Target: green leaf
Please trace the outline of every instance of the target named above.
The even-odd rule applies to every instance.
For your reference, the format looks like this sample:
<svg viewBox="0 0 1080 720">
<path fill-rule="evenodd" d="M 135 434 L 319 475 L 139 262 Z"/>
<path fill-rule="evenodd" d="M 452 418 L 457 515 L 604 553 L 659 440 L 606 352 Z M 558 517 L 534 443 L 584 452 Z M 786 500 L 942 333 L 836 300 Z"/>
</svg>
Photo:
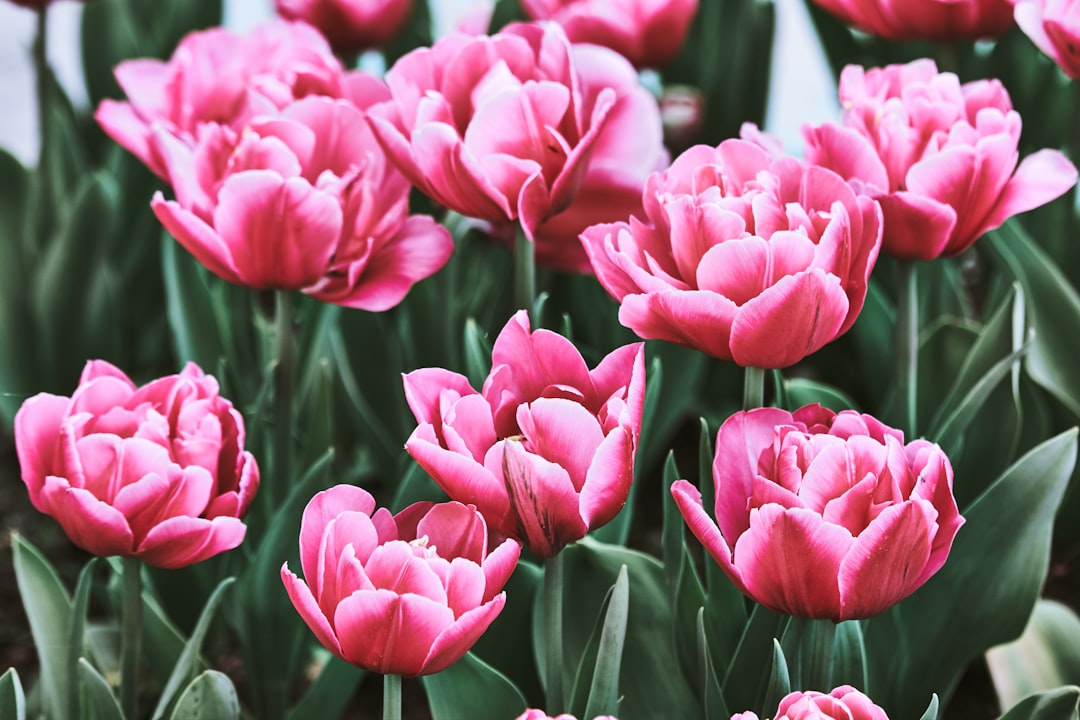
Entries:
<svg viewBox="0 0 1080 720">
<path fill-rule="evenodd" d="M 827 384 L 804 378 L 796 377 L 784 380 L 784 385 L 787 405 L 782 406 L 794 410 L 809 404 L 816 403 L 837 412 L 848 409 L 856 409 L 856 403 L 852 398 L 840 389 Z"/>
<path fill-rule="evenodd" d="M 866 647 L 861 622 L 856 620 L 840 622 L 836 628 L 830 681 L 826 685 L 831 688 L 843 685 L 849 685 L 868 692 Z"/>
<path fill-rule="evenodd" d="M 84 691 L 95 720 L 124 720 L 123 712 L 117 699 L 108 683 L 94 667 L 84 658 L 79 658 L 77 666 L 81 686 Z"/>
<path fill-rule="evenodd" d="M 937 694 L 932 694 L 930 702 L 927 708 L 919 720 L 938 720 L 939 710 L 939 700 Z"/>
<path fill-rule="evenodd" d="M 1076 720 L 1080 715 L 1078 708 L 1080 704 L 1080 688 L 1073 686 L 1054 689 L 1037 695 L 1029 696 L 1001 716 L 998 720 Z"/>
<path fill-rule="evenodd" d="M 1039 599 L 1021 637 L 1010 643 L 992 648 L 986 653 L 986 660 L 997 694 L 1000 708 L 1015 706 L 1024 696 L 1065 685 L 1080 685 L 1080 618 L 1068 607 L 1056 601 Z"/>
<path fill-rule="evenodd" d="M 315 681 L 296 705 L 290 709 L 287 715 L 288 720 L 306 720 L 310 718 L 339 718 L 351 700 L 359 683 L 365 675 L 365 671 L 330 655 Z"/>
<path fill-rule="evenodd" d="M 619 688 L 620 670 L 625 640 L 629 607 L 629 586 L 626 566 L 623 565 L 615 582 L 605 618 L 587 705 L 584 717 L 593 718 L 600 715 L 617 715 L 619 706 Z"/>
<path fill-rule="evenodd" d="M 780 701 L 792 691 L 792 683 L 786 658 L 780 642 L 774 638 L 773 643 L 773 654 L 770 674 L 763 702 L 759 710 L 765 713 L 772 713 L 774 708 L 778 707 Z"/>
<path fill-rule="evenodd" d="M 26 699 L 19 676 L 14 667 L 9 669 L 0 676 L 0 718 L 7 720 L 26 720 Z"/>
<path fill-rule="evenodd" d="M 870 679 L 875 698 L 892 716 L 909 717 L 919 713 L 918 700 L 934 692 L 947 699 L 969 662 L 992 646 L 1015 639 L 1022 631 L 1035 603 L 1048 568 L 1053 519 L 1076 462 L 1077 430 L 1073 428 L 1039 445 L 1017 461 L 965 511 L 966 525 L 959 530 L 945 566 L 913 595 L 884 614 L 868 621 L 865 627 Z"/>
<path fill-rule="evenodd" d="M 491 348 L 482 330 L 474 318 L 469 318 L 466 322 L 464 332 L 464 346 L 466 375 L 471 385 L 475 388 L 481 388 L 491 369 Z"/>
<path fill-rule="evenodd" d="M 728 720 L 731 714 L 728 710 L 723 697 L 720 684 L 713 665 L 705 628 L 704 608 L 700 608 L 697 617 L 697 627 L 699 670 L 703 689 L 702 694 L 706 720 Z"/>
<path fill-rule="evenodd" d="M 196 260 L 165 232 L 162 237 L 162 268 L 168 319 L 177 353 L 181 362 L 193 361 L 205 369 L 215 367 L 224 350 L 218 331 L 205 271 Z"/>
<path fill-rule="evenodd" d="M 240 708 L 236 692 L 232 682 L 224 673 L 208 669 L 194 679 L 187 687 L 181 695 L 171 716 L 171 720 L 238 720 L 240 716 Z"/>
<path fill-rule="evenodd" d="M 514 684 L 500 672 L 484 662 L 471 653 L 467 653 L 464 657 L 442 672 L 421 677 L 421 681 L 428 698 L 433 720 L 454 720 L 467 717 L 500 717 L 513 718 L 521 714 L 527 707 L 525 698 Z"/>
<path fill-rule="evenodd" d="M 473 647 L 472 652 L 479 659 L 500 670 L 518 687 L 532 706 L 538 706 L 543 700 L 544 695 L 537 668 L 530 629 L 532 624 L 536 596 L 541 589 L 543 573 L 539 566 L 522 560 L 518 564 L 504 588 L 506 595 L 506 603 L 503 609 Z"/>
<path fill-rule="evenodd" d="M 40 679 L 42 690 L 42 711 L 47 717 L 70 718 L 68 703 L 70 684 L 75 681 L 68 673 L 68 644 L 70 637 L 72 602 L 54 568 L 37 549 L 15 532 L 12 537 L 15 576 L 23 606 L 28 618 L 40 666 Z"/>
<path fill-rule="evenodd" d="M 86 619 L 94 568 L 98 559 L 94 557 L 82 568 L 77 582 L 71 614 L 68 644 L 68 676 L 74 678 L 78 672 L 78 663 L 86 648 L 85 635 Z M 68 688 L 69 694 L 68 706 L 75 717 L 81 716 L 80 697 L 76 684 L 72 683 Z"/>
<path fill-rule="evenodd" d="M 788 618 L 756 604 L 745 626 L 736 651 L 732 658 L 723 682 L 723 697 L 729 707 L 744 709 L 761 708 L 768 685 L 774 641 L 782 638 Z"/>
<path fill-rule="evenodd" d="M 830 688 L 834 686 L 830 683 L 836 632 L 836 625 L 830 620 L 820 620 L 792 617 L 788 622 L 781 640 L 787 662 L 787 668 L 792 686 L 798 688 Z M 767 703 L 764 709 L 771 707 Z"/>
</svg>

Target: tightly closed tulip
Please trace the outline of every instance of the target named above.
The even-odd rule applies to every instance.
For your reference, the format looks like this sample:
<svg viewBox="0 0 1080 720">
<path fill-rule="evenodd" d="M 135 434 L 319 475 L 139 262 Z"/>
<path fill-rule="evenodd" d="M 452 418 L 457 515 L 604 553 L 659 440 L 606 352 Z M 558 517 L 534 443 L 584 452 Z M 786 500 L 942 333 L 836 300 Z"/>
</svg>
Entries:
<svg viewBox="0 0 1080 720">
<path fill-rule="evenodd" d="M 1058 64 L 1069 77 L 1075 80 L 1080 78 L 1080 0 L 1015 0 L 1015 18 L 1018 25 L 1041 50 Z"/>
<path fill-rule="evenodd" d="M 322 644 L 336 656 L 356 666 L 379 673 L 411 677 L 439 672 L 461 658 L 486 630 L 505 604 L 503 587 L 516 566 L 521 548 L 511 539 L 489 548 L 488 527 L 474 508 L 458 503 L 415 503 L 394 516 L 377 505 L 369 493 L 355 486 L 339 485 L 315 495 L 304 510 L 300 534 L 300 558 L 305 580 L 299 579 L 283 564 L 281 578 L 294 606 Z"/>
<path fill-rule="evenodd" d="M 841 686 L 826 694 L 817 691 L 793 692 L 782 699 L 773 720 L 889 720 L 882 708 L 873 703 L 867 696 L 850 686 Z M 751 711 L 734 715 L 730 720 L 758 720 L 758 716 Z"/>
<path fill-rule="evenodd" d="M 550 24 L 513 24 L 492 37 L 454 34 L 427 48 L 417 49 L 398 60 L 385 76 L 394 101 L 374 106 L 369 116 L 377 136 L 391 158 L 417 187 L 441 204 L 465 216 L 497 223 L 518 222 L 531 241 L 542 222 L 568 208 L 584 179 L 591 156 L 619 96 L 614 88 L 585 86 L 576 66 L 577 58 L 560 26 Z M 594 48 L 588 52 L 590 76 L 625 78 L 626 61 L 614 52 Z M 619 136 L 636 158 L 638 137 L 630 133 Z"/>
<path fill-rule="evenodd" d="M 521 0 L 522 7 L 529 18 L 536 20 L 552 20 L 562 25 L 571 42 L 596 44 L 615 50 L 640 68 L 656 68 L 664 66 L 677 55 L 683 44 L 691 22 L 698 8 L 698 0 Z"/>
<path fill-rule="evenodd" d="M 75 544 L 94 555 L 134 557 L 157 567 L 177 569 L 239 546 L 246 532 L 241 520 L 259 485 L 259 472 L 253 456 L 244 450 L 244 421 L 229 401 L 219 396 L 217 382 L 190 362 L 180 374 L 163 377 L 138 388 L 120 369 L 97 359 L 86 364 L 78 386 L 71 398 L 42 393 L 27 400 L 16 414 L 14 428 L 16 447 L 23 478 L 34 507 L 56 519 Z"/>
<path fill-rule="evenodd" d="M 396 36 L 410 16 L 413 5 L 413 0 L 276 0 L 276 10 L 283 17 L 294 20 L 302 20 L 314 26 L 325 36 L 336 51 L 346 55 L 352 55 L 368 49 L 380 47 Z"/>
<path fill-rule="evenodd" d="M 813 0 L 820 6 L 846 22 L 874 35 L 891 40 L 928 40 L 942 42 L 995 38 L 1005 33 L 1013 24 L 1010 0 Z"/>
<path fill-rule="evenodd" d="M 156 125 L 194 147 L 201 125 L 212 122 L 240 130 L 255 116 L 280 109 L 297 99 L 311 95 L 351 98 L 354 82 L 364 86 L 369 82 L 361 73 L 346 73 L 323 37 L 308 24 L 274 19 L 241 36 L 220 27 L 191 33 L 182 40 L 168 61 L 146 58 L 122 61 L 113 72 L 128 101 L 103 100 L 94 117 L 112 139 L 137 157 L 162 179 L 169 178 L 166 169 L 150 149 Z"/>
<path fill-rule="evenodd" d="M 635 344 L 615 349 L 591 371 L 569 340 L 543 329 L 531 333 L 526 313 L 521 310 L 505 325 L 493 347 L 492 369 L 479 394 L 463 376 L 440 368 L 420 369 L 404 376 L 406 398 L 419 424 L 405 445 L 409 453 L 453 499 L 475 505 L 495 530 L 521 541 L 540 557 L 553 557 L 567 544 L 610 521 L 626 503 L 640 428 L 644 393 L 643 345 Z"/>
<path fill-rule="evenodd" d="M 620 304 L 619 321 L 643 338 L 672 341 L 745 366 L 780 368 L 792 365 L 851 328 L 865 300 L 868 279 L 881 243 L 880 209 L 869 197 L 859 197 L 841 177 L 824 168 L 810 167 L 793 158 L 772 158 L 764 149 L 744 140 L 727 140 L 717 147 L 695 146 L 679 156 L 667 171 L 650 176 L 642 197 L 648 224 L 631 216 L 630 221 L 590 227 L 581 238 L 598 280 Z"/>
<path fill-rule="evenodd" d="M 414 283 L 443 267 L 454 247 L 448 231 L 428 216 L 408 216 L 408 181 L 390 166 L 370 132 L 360 109 L 346 101 L 313 96 L 296 102 L 277 114 L 257 117 L 240 133 L 224 125 L 204 124 L 194 149 L 175 136 L 158 129 L 153 140 L 153 151 L 166 169 L 178 199 L 167 202 L 159 192 L 152 201 L 153 210 L 169 232 L 212 272 L 234 284 L 261 289 L 300 290 L 321 301 L 378 312 L 398 304 Z M 372 92 L 384 92 L 372 78 Z"/>
<path fill-rule="evenodd" d="M 843 125 L 830 123 L 803 130 L 807 161 L 835 170 L 853 183 L 856 189 L 879 200 L 884 216 L 883 252 L 904 260 L 930 260 L 963 252 L 982 234 L 997 227 L 1013 215 L 1038 207 L 1061 195 L 1077 182 L 1077 169 L 1057 150 L 1041 150 L 1017 165 L 1021 120 L 1001 82 L 992 79 L 961 84 L 953 73 L 939 73 L 933 60 L 920 60 L 907 64 L 867 70 L 850 65 L 841 72 L 839 95 L 845 109 Z"/>
<path fill-rule="evenodd" d="M 846 411 L 836 414 L 815 404 L 790 413 L 773 407 L 736 413 L 721 426 L 717 437 L 713 474 L 716 488 L 715 521 L 705 512 L 700 492 L 684 479 L 674 483 L 671 491 L 688 526 L 740 591 L 772 610 L 799 617 L 844 620 L 866 618 L 878 614 L 916 590 L 944 565 L 956 533 L 963 523 L 952 493 L 952 468 L 939 446 L 920 439 L 904 445 L 903 434 L 866 415 Z"/>
</svg>

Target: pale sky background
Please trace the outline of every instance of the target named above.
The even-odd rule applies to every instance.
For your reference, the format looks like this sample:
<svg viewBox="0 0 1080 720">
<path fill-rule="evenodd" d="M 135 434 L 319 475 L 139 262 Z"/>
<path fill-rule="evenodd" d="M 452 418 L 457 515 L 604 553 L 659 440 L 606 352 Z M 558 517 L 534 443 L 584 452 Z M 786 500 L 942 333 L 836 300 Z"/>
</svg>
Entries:
<svg viewBox="0 0 1080 720">
<path fill-rule="evenodd" d="M 777 8 L 777 38 L 773 50 L 773 82 L 770 90 L 766 129 L 781 138 L 789 152 L 802 152 L 798 128 L 805 122 L 816 123 L 835 118 L 838 113 L 836 89 L 802 0 L 775 0 Z M 35 164 L 38 152 L 36 106 L 30 52 L 35 23 L 34 12 L 0 0 L 0 145 L 25 164 Z M 79 20 L 83 4 L 66 0 L 57 0 L 49 10 L 50 63 L 76 106 L 86 108 L 87 102 L 79 65 Z M 225 0 L 225 25 L 241 30 L 248 28 L 273 12 L 273 0 Z M 444 32 L 455 25 L 456 19 L 483 0 L 433 0 L 432 7 L 437 31 Z"/>
</svg>

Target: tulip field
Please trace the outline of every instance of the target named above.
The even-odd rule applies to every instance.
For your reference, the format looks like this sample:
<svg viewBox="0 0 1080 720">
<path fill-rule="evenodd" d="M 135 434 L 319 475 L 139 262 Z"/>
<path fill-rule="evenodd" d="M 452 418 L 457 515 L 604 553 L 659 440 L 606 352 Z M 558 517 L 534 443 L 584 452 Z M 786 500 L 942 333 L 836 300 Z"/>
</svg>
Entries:
<svg viewBox="0 0 1080 720">
<path fill-rule="evenodd" d="M 50 13 L 67 0 L 10 0 L 38 22 L 31 48 L 40 152 L 30 165 L 0 148 L 0 720 L 657 720 L 1080 720 L 1080 479 L 1077 466 L 1080 375 L 1080 0 L 664 0 L 501 0 L 477 4 L 438 32 L 429 0 L 275 0 L 275 14 L 249 27 L 223 26 L 223 0 L 83 0 L 80 59 L 89 106 L 73 101 L 49 64 Z M 807 112 L 796 139 L 775 135 L 770 85 L 792 81 L 770 66 L 777 33 L 799 10 L 835 82 L 834 117 Z"/>
</svg>

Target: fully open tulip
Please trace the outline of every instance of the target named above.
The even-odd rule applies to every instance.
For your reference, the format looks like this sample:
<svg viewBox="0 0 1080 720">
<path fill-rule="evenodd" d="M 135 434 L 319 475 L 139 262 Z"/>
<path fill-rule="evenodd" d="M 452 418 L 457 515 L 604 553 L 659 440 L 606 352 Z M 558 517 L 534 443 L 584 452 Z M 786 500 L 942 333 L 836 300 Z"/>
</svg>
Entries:
<svg viewBox="0 0 1080 720">
<path fill-rule="evenodd" d="M 350 55 L 372 48 L 381 47 L 399 32 L 410 15 L 413 5 L 413 0 L 275 0 L 276 10 L 284 18 L 306 21 L 320 30 L 338 53 Z"/>
<path fill-rule="evenodd" d="M 667 64 L 680 50 L 699 5 L 697 0 L 522 0 L 521 4 L 527 16 L 535 20 L 552 20 L 562 25 L 571 42 L 596 44 L 610 48 L 627 58 L 637 67 L 656 68 Z"/>
<path fill-rule="evenodd" d="M 262 289 L 298 289 L 322 301 L 373 311 L 382 311 L 399 303 L 414 283 L 443 267 L 454 247 L 447 230 L 427 216 L 408 216 L 408 183 L 388 162 L 372 136 L 361 111 L 349 101 L 314 96 L 297 101 L 276 115 L 259 116 L 240 133 L 225 125 L 204 124 L 195 147 L 158 128 L 151 148 L 166 169 L 178 200 L 167 202 L 159 192 L 151 206 L 168 231 L 212 272 L 235 284 Z"/>
<path fill-rule="evenodd" d="M 505 592 L 500 592 L 517 564 L 521 546 L 510 539 L 490 548 L 487 525 L 474 508 L 454 502 L 438 504 L 419 502 L 392 516 L 385 508 L 378 509 L 371 495 L 359 487 L 339 485 L 315 495 L 304 510 L 300 534 L 300 558 L 305 580 L 298 579 L 284 563 L 280 576 L 295 607 L 322 644 L 336 656 L 359 667 L 379 673 L 411 677 L 439 672 L 463 656 L 484 632 L 505 605 Z"/>
<path fill-rule="evenodd" d="M 753 599 L 772 610 L 800 617 L 842 620 L 865 618 L 878 614 L 916 590 L 944 564 L 962 520 L 952 493 L 952 468 L 939 446 L 920 439 L 904 445 L 902 433 L 869 416 L 846 410 L 838 414 L 812 404 L 792 413 L 772 407 L 733 414 L 718 431 L 713 472 L 716 492 L 714 521 L 705 511 L 699 491 L 684 479 L 673 484 L 671 492 L 690 529 L 737 587 Z"/>
<path fill-rule="evenodd" d="M 933 60 L 918 61 L 868 70 L 848 65 L 841 74 L 839 95 L 845 109 L 843 125 L 828 123 L 816 128 L 804 128 L 807 161 L 835 170 L 881 203 L 885 227 L 882 251 L 905 260 L 930 260 L 963 252 L 982 234 L 997 227 L 1013 215 L 1040 206 L 1067 192 L 1077 181 L 1077 169 L 1056 149 L 1036 152 L 1017 165 L 1021 120 L 1001 82 L 992 79 L 961 84 L 953 73 L 939 73 Z"/>
<path fill-rule="evenodd" d="M 841 686 L 826 694 L 816 691 L 794 692 L 782 698 L 773 720 L 889 720 L 883 709 L 875 704 L 865 695 L 851 686 Z M 751 711 L 734 715 L 730 720 L 758 720 L 758 716 Z"/>
<path fill-rule="evenodd" d="M 747 367 L 782 368 L 797 362 L 851 328 L 865 300 L 868 279 L 881 243 L 880 209 L 870 198 L 858 196 L 840 176 L 823 168 L 809 167 L 792 157 L 773 158 L 763 149 L 745 140 L 728 140 L 716 147 L 696 146 L 681 154 L 667 171 L 650 176 L 642 198 L 649 225 L 631 216 L 630 221 L 591 227 L 580 237 L 599 281 L 621 303 L 619 321 L 642 337 L 680 343 Z"/>
<path fill-rule="evenodd" d="M 1071 79 L 1080 79 L 1080 0 L 1013 0 L 1015 4 L 1015 18 L 1018 25 L 1038 47 L 1059 65 Z"/>
<path fill-rule="evenodd" d="M 146 58 L 122 61 L 113 72 L 128 101 L 103 100 L 94 116 L 106 133 L 165 180 L 168 172 L 150 148 L 155 125 L 194 146 L 199 128 L 206 123 L 217 123 L 240 130 L 253 116 L 280 109 L 297 99 L 311 95 L 351 98 L 353 82 L 367 83 L 363 75 L 345 72 L 324 38 L 306 23 L 275 19 L 255 27 L 248 35 L 239 35 L 220 27 L 191 33 L 182 40 L 168 61 Z"/>
<path fill-rule="evenodd" d="M 874 35 L 893 40 L 927 40 L 943 42 L 992 38 L 1003 35 L 1013 24 L 1010 0 L 813 0 L 820 6 L 846 22 Z"/>
<path fill-rule="evenodd" d="M 404 376 L 406 398 L 419 424 L 407 442 L 407 451 L 453 499 L 475 505 L 495 529 L 528 545 L 539 557 L 553 557 L 567 544 L 610 521 L 624 506 L 633 476 L 633 465 L 641 421 L 644 391 L 643 345 L 628 345 L 614 350 L 591 371 L 570 341 L 548 330 L 531 331 L 524 310 L 510 319 L 493 346 L 492 370 L 478 394 L 464 376 L 439 368 L 420 369 Z"/>
<path fill-rule="evenodd" d="M 241 519 L 260 484 L 256 462 L 244 448 L 244 423 L 229 401 L 219 396 L 217 382 L 191 363 L 179 374 L 164 377 L 137 388 L 121 370 L 99 359 L 87 363 L 72 398 L 42 393 L 27 400 L 17 413 L 14 426 L 16 447 L 23 478 L 34 507 L 56 519 L 76 545 L 96 555 L 134 557 L 163 569 L 186 566 L 238 546 L 246 533 Z"/>
</svg>

